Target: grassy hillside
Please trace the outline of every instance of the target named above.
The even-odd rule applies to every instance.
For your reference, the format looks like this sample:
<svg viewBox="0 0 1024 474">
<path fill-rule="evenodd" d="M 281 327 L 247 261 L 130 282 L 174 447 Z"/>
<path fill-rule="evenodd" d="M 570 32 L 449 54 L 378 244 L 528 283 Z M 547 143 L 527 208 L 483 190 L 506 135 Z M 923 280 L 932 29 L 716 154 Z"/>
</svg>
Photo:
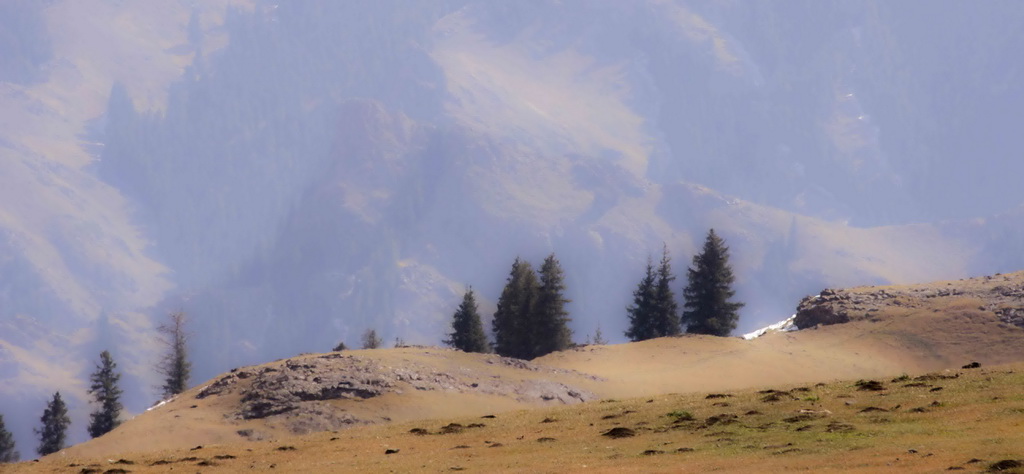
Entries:
<svg viewBox="0 0 1024 474">
<path fill-rule="evenodd" d="M 189 448 L 84 456 L 72 450 L 39 462 L 13 465 L 9 472 L 99 472 L 119 468 L 134 472 L 165 472 L 170 469 L 198 469 L 204 472 L 282 471 L 419 472 L 668 472 L 693 471 L 749 472 L 753 465 L 760 472 L 839 470 L 845 472 L 988 470 L 1020 472 L 1024 457 L 1024 398 L 1019 389 L 1024 382 L 1024 365 L 1019 364 L 905 375 L 883 380 L 847 380 L 797 385 L 777 384 L 739 391 L 662 395 L 625 399 L 608 399 L 567 407 L 491 413 L 481 416 L 431 416 L 417 421 L 247 443 L 206 444 L 187 433 L 178 435 Z M 150 435 L 161 430 L 152 425 Z"/>
</svg>

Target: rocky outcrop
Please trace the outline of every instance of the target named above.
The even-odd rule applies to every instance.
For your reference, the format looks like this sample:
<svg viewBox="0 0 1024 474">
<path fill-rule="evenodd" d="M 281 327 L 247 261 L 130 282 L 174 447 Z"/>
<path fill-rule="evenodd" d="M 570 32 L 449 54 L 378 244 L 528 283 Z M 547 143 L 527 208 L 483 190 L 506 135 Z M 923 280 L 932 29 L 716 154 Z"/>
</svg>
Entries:
<svg viewBox="0 0 1024 474">
<path fill-rule="evenodd" d="M 798 306 L 794 322 L 799 329 L 845 323 L 860 320 L 875 320 L 882 310 L 894 308 L 929 308 L 938 313 L 969 300 L 978 302 L 976 310 L 994 314 L 1002 323 L 1024 328 L 1024 271 L 1012 274 L 980 277 L 951 282 L 889 287 L 866 287 L 843 290 L 825 289 L 818 295 L 804 298 Z"/>
<path fill-rule="evenodd" d="M 426 365 L 406 360 L 398 364 L 387 364 L 374 358 L 338 353 L 317 356 L 305 356 L 256 367 L 234 369 L 198 392 L 196 399 L 237 394 L 240 400 L 238 407 L 228 416 L 240 420 L 273 418 L 286 424 L 292 431 L 303 433 L 341 428 L 347 425 L 374 423 L 381 420 L 361 419 L 329 402 L 340 400 L 365 400 L 388 393 L 401 394 L 407 391 L 436 391 L 504 396 L 522 402 L 558 403 L 568 404 L 597 399 L 593 393 L 561 383 L 534 377 L 537 373 L 565 374 L 571 371 L 546 367 L 520 360 L 487 355 L 484 364 L 516 369 L 532 375 L 520 377 L 503 377 L 464 367 L 450 372 Z M 579 377 L 596 378 L 576 373 Z"/>
<path fill-rule="evenodd" d="M 838 294 L 835 290 L 827 289 L 816 296 L 805 297 L 798 306 L 794 323 L 800 330 L 820 325 L 828 325 L 845 323 L 851 320 L 843 304 L 849 301 L 849 296 Z"/>
</svg>

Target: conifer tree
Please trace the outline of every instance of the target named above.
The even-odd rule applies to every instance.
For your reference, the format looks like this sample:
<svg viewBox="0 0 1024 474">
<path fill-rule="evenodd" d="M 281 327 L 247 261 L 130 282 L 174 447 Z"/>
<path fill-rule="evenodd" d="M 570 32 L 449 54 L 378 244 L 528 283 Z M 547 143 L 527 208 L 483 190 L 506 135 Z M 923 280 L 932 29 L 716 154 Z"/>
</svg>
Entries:
<svg viewBox="0 0 1024 474">
<path fill-rule="evenodd" d="M 162 387 L 164 397 L 168 398 L 181 393 L 188 389 L 190 375 L 191 363 L 188 359 L 187 350 L 187 343 L 188 335 L 186 329 L 187 320 L 184 312 L 179 311 L 169 314 L 169 322 L 158 327 L 158 331 L 162 336 L 160 340 L 167 348 L 167 352 L 156 369 L 166 378 Z"/>
<path fill-rule="evenodd" d="M 483 353 L 490 352 L 490 345 L 485 334 L 472 287 L 466 291 L 462 302 L 454 314 L 452 324 L 452 332 L 444 343 L 461 351 Z"/>
<path fill-rule="evenodd" d="M 2 414 L 0 414 L 0 464 L 17 462 L 20 458 L 20 454 L 16 449 L 15 442 L 11 433 L 6 430 Z"/>
<path fill-rule="evenodd" d="M 711 229 L 706 238 L 702 251 L 693 257 L 692 265 L 688 271 L 688 283 L 684 290 L 685 303 L 682 318 L 686 325 L 688 333 L 728 336 L 736 327 L 738 319 L 738 311 L 745 304 L 729 301 L 736 293 L 731 287 L 735 279 L 728 261 L 728 248 L 720 237 Z"/>
<path fill-rule="evenodd" d="M 671 260 L 667 245 L 663 247 L 663 254 L 658 268 L 656 285 L 654 291 L 653 324 L 656 337 L 674 336 L 680 334 L 680 319 L 678 311 L 678 304 L 671 286 L 676 277 L 671 273 Z"/>
<path fill-rule="evenodd" d="M 627 309 L 629 320 L 629 327 L 624 334 L 632 341 L 640 341 L 656 337 L 653 315 L 655 308 L 656 291 L 654 267 L 649 256 L 648 258 L 645 275 L 641 280 L 633 294 L 634 298 L 633 303 Z"/>
<path fill-rule="evenodd" d="M 530 321 L 534 304 L 538 290 L 537 278 L 529 262 L 524 261 L 517 257 L 514 262 L 505 286 L 497 302 L 497 308 L 492 321 L 492 329 L 495 341 L 494 349 L 499 355 L 526 359 L 531 357 L 532 353 Z"/>
<path fill-rule="evenodd" d="M 362 335 L 362 349 L 376 349 L 380 347 L 383 342 L 374 329 L 369 329 Z"/>
<path fill-rule="evenodd" d="M 564 273 L 557 259 L 553 253 L 544 260 L 540 272 L 540 282 L 535 307 L 527 321 L 531 328 L 532 341 L 530 358 L 540 357 L 549 353 L 569 349 L 572 345 L 572 332 L 568 326 L 570 318 L 564 306 L 572 301 L 564 297 L 565 288 Z"/>
<path fill-rule="evenodd" d="M 70 419 L 67 414 L 67 408 L 58 391 L 54 394 L 53 398 L 48 404 L 40 420 L 42 423 L 42 428 L 35 431 L 40 437 L 40 444 L 37 449 L 39 455 L 44 456 L 54 453 L 63 449 L 66 437 L 66 431 L 70 423 Z"/>
<path fill-rule="evenodd" d="M 91 385 L 89 393 L 93 395 L 95 402 L 99 405 L 98 409 L 91 414 L 91 419 L 88 429 L 89 434 L 94 438 L 101 436 L 112 430 L 120 424 L 120 415 L 122 408 L 120 401 L 121 390 L 118 385 L 120 374 L 115 372 L 116 364 L 108 351 L 103 351 L 100 355 L 101 360 L 95 371 L 91 376 Z"/>
</svg>

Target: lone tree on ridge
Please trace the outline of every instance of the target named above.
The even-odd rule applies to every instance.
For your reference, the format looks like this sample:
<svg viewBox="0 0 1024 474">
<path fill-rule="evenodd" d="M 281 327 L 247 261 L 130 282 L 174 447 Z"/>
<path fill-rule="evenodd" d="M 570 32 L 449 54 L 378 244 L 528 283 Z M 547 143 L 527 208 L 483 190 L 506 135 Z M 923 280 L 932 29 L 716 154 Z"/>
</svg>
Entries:
<svg viewBox="0 0 1024 474">
<path fill-rule="evenodd" d="M 380 347 L 383 342 L 374 329 L 368 329 L 362 336 L 362 349 L 376 349 Z"/>
<path fill-rule="evenodd" d="M 688 283 L 683 292 L 685 301 L 682 319 L 686 325 L 688 333 L 721 336 L 728 336 L 736 327 L 739 316 L 738 311 L 745 304 L 731 301 L 735 293 L 732 287 L 734 276 L 728 261 L 728 247 L 712 228 L 708 233 L 702 251 L 693 257 L 692 265 L 688 270 Z"/>
<path fill-rule="evenodd" d="M 99 405 L 98 409 L 92 413 L 88 431 L 91 437 L 95 438 L 103 435 L 117 427 L 120 423 L 120 414 L 123 407 L 119 400 L 122 392 L 118 385 L 120 374 L 115 372 L 116 364 L 108 351 L 103 351 L 100 355 L 100 364 L 96 366 L 96 370 L 91 376 L 91 384 L 89 392 L 94 397 L 94 401 Z"/>
<path fill-rule="evenodd" d="M 452 331 L 444 343 L 461 351 L 483 353 L 490 352 L 490 346 L 481 321 L 474 293 L 470 286 L 465 293 L 462 302 L 454 314 L 452 322 Z"/>
<path fill-rule="evenodd" d="M 35 431 L 40 437 L 40 443 L 37 449 L 37 453 L 41 456 L 45 456 L 59 451 L 65 447 L 66 431 L 70 423 L 70 419 L 67 414 L 67 408 L 58 391 L 54 395 L 52 400 L 48 403 L 43 415 L 40 420 L 42 423 L 42 428 Z"/>
<path fill-rule="evenodd" d="M 187 353 L 187 346 L 188 334 L 186 330 L 187 319 L 185 313 L 180 311 L 169 314 L 169 322 L 158 327 L 158 331 L 161 335 L 160 340 L 167 348 L 167 352 L 156 368 L 166 378 L 162 387 L 164 397 L 168 398 L 181 393 L 188 389 L 191 366 Z"/>
</svg>

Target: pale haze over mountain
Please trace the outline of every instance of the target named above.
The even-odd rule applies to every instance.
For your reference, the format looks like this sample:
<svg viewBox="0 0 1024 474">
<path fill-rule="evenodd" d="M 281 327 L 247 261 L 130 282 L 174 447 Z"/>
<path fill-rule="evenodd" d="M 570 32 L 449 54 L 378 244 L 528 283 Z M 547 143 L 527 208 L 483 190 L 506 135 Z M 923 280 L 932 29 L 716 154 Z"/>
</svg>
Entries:
<svg viewBox="0 0 1024 474">
<path fill-rule="evenodd" d="M 72 441 L 84 440 L 88 412 L 86 380 L 101 349 L 110 349 L 123 372 L 128 408 L 136 413 L 156 398 L 154 329 L 171 310 L 184 309 L 191 321 L 194 384 L 233 367 L 331 348 L 342 340 L 352 347 L 366 328 L 411 344 L 439 344 L 466 285 L 474 286 L 488 316 L 516 255 L 536 263 L 554 251 L 565 269 L 575 341 L 582 342 L 599 327 L 612 342 L 624 342 L 625 310 L 648 256 L 670 248 L 680 292 L 689 260 L 711 226 L 731 244 L 739 297 L 746 302 L 738 333 L 788 317 L 800 297 L 830 286 L 924 281 L 1017 270 L 1024 268 L 1024 133 L 1024 3 L 1007 1 L 743 1 L 599 0 L 461 1 L 65 0 L 0 0 L 0 410 L 26 458 L 37 444 L 32 432 L 52 391 L 61 390 L 72 412 Z"/>
</svg>

